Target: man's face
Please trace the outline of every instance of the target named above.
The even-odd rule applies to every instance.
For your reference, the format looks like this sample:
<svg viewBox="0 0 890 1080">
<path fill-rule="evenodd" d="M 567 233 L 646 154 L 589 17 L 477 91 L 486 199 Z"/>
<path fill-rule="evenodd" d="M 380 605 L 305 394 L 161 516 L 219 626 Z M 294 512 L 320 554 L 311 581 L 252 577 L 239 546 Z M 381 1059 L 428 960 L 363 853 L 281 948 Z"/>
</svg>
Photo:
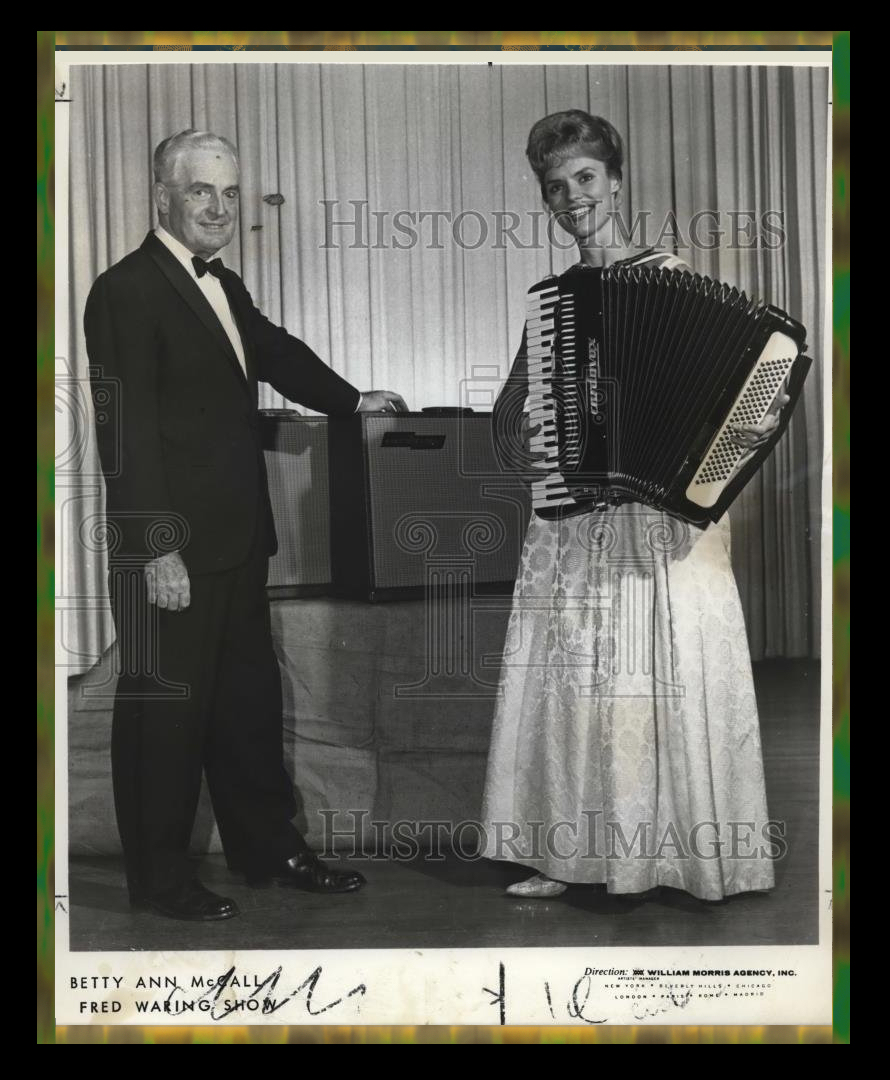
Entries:
<svg viewBox="0 0 890 1080">
<path fill-rule="evenodd" d="M 239 176 L 237 164 L 224 146 L 186 149 L 177 157 L 170 182 L 156 184 L 156 195 L 161 224 L 193 253 L 207 259 L 231 242 L 237 225 L 239 206 Z"/>
</svg>

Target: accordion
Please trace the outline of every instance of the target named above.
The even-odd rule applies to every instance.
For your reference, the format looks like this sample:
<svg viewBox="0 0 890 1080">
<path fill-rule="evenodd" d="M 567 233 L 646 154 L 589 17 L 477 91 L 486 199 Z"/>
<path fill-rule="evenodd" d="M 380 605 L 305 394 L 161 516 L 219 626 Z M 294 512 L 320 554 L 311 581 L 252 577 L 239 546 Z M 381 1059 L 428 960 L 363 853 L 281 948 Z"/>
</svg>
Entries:
<svg viewBox="0 0 890 1080">
<path fill-rule="evenodd" d="M 531 424 L 541 426 L 530 442 L 531 450 L 545 455 L 535 462 L 531 491 L 534 511 L 543 518 L 556 518 L 629 501 L 644 503 L 698 525 L 717 520 L 761 465 L 785 429 L 809 368 L 804 327 L 775 307 L 750 300 L 739 290 L 687 271 L 618 264 L 605 269 L 578 268 L 540 282 L 529 291 L 527 316 L 528 406 Z M 749 455 L 733 441 L 731 428 L 761 424 L 783 388 L 790 398 L 768 443 Z"/>
</svg>

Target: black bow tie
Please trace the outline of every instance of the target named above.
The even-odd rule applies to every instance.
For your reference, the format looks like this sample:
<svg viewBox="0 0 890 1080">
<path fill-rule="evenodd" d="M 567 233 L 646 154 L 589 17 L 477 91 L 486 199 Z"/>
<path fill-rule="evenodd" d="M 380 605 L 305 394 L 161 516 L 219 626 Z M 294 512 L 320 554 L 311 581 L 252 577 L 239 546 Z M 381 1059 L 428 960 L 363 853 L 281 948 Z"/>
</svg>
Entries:
<svg viewBox="0 0 890 1080">
<path fill-rule="evenodd" d="M 221 259 L 217 258 L 209 261 L 205 261 L 197 255 L 192 257 L 192 264 L 199 279 L 207 273 L 211 274 L 221 280 L 224 270 L 224 265 Z"/>
</svg>

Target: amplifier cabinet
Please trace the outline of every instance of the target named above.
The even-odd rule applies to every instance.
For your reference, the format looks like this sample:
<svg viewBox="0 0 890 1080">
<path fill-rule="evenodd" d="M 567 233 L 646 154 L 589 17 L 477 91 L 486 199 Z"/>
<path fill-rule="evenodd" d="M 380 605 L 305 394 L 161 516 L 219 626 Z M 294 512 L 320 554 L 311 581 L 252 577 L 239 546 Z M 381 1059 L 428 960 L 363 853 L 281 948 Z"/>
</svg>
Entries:
<svg viewBox="0 0 890 1080">
<path fill-rule="evenodd" d="M 270 561 L 268 588 L 277 596 L 321 595 L 328 592 L 331 580 L 330 543 L 329 473 L 326 417 L 303 417 L 285 410 L 268 410 L 260 414 L 270 495 L 278 540 L 278 552 Z"/>
<path fill-rule="evenodd" d="M 329 419 L 332 590 L 335 596 L 380 600 L 423 596 L 427 590 L 458 588 L 482 594 L 512 591 L 531 506 L 526 485 L 516 477 L 502 473 L 494 455 L 490 415 L 432 417 L 426 414 L 366 414 L 346 419 Z"/>
</svg>

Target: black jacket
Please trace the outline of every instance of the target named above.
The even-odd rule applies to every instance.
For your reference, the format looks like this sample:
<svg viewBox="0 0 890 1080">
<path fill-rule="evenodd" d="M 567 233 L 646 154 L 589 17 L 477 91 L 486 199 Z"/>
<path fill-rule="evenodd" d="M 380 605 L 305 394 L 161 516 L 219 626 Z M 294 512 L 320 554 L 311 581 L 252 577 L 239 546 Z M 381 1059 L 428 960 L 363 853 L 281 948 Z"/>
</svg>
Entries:
<svg viewBox="0 0 890 1080">
<path fill-rule="evenodd" d="M 85 309 L 85 329 L 96 415 L 97 441 L 105 479 L 110 559 L 138 563 L 172 550 L 180 550 L 190 574 L 232 569 L 247 558 L 258 526 L 269 554 L 277 550 L 257 413 L 257 381 L 266 381 L 286 397 L 316 411 L 337 415 L 352 415 L 359 401 L 359 392 L 335 373 L 303 343 L 270 322 L 256 307 L 239 276 L 227 269 L 221 279 L 243 342 L 247 372 L 246 379 L 226 333 L 194 280 L 153 232 L 139 248 L 101 275 L 94 284 Z"/>
</svg>

